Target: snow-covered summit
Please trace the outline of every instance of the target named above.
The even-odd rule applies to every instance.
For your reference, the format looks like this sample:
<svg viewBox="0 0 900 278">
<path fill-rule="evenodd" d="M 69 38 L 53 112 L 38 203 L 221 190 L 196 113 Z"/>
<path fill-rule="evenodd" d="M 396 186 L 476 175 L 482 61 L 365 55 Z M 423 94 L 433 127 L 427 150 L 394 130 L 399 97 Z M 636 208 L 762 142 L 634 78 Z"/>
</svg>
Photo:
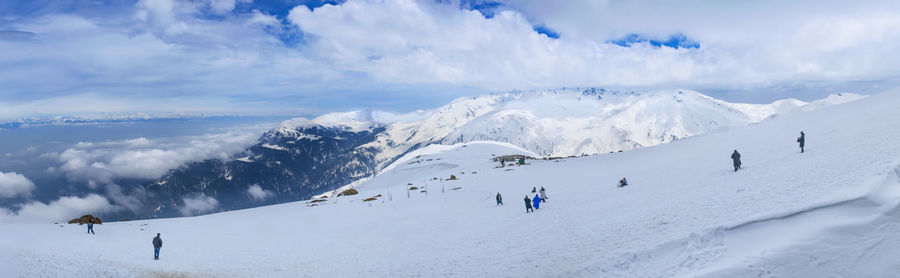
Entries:
<svg viewBox="0 0 900 278">
<path fill-rule="evenodd" d="M 331 128 L 336 128 L 344 131 L 357 132 L 365 131 L 392 124 L 397 123 L 416 121 L 428 116 L 429 112 L 422 110 L 413 111 L 408 113 L 397 113 L 367 109 L 345 112 L 338 112 L 325 114 L 312 119 L 302 118 L 295 118 L 284 121 L 274 130 L 284 134 L 294 134 L 296 130 L 316 127 Z"/>
<path fill-rule="evenodd" d="M 325 114 L 312 119 L 300 118 L 294 118 L 283 122 L 278 126 L 277 130 L 284 130 L 305 129 L 315 127 L 319 127 L 338 128 L 344 130 L 356 132 L 361 131 L 368 130 L 378 126 L 384 125 L 384 123 L 377 122 L 372 116 L 371 110 L 361 110 L 355 111 Z"/>
</svg>

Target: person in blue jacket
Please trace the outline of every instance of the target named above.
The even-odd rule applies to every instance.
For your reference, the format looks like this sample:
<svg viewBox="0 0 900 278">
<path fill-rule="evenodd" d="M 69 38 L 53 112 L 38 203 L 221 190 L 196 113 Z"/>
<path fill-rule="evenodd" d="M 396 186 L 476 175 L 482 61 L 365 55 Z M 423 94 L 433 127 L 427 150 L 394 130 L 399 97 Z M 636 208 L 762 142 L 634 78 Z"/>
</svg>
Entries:
<svg viewBox="0 0 900 278">
<path fill-rule="evenodd" d="M 533 199 L 533 205 L 534 209 L 539 209 L 539 206 L 541 202 L 541 199 L 539 195 L 537 193 Z"/>
</svg>

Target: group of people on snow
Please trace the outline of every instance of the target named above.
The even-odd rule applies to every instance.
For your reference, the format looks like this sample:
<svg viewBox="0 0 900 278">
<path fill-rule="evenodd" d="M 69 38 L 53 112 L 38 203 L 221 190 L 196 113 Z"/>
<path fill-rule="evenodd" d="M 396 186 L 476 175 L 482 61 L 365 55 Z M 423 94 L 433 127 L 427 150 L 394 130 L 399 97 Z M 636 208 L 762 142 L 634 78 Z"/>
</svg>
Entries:
<svg viewBox="0 0 900 278">
<path fill-rule="evenodd" d="M 526 213 L 534 212 L 534 209 L 539 209 L 541 203 L 546 202 L 548 199 L 546 193 L 546 189 L 542 187 L 538 191 L 536 187 L 533 187 L 532 193 L 535 193 L 534 197 L 530 199 L 528 195 L 525 196 L 524 200 L 526 207 Z M 502 200 L 502 196 L 498 191 L 496 198 L 497 206 L 502 206 L 503 204 Z"/>
<path fill-rule="evenodd" d="M 162 246 L 162 241 L 160 237 L 160 233 L 157 233 L 156 237 L 153 238 L 152 242 L 154 249 L 154 260 L 158 260 L 159 258 L 159 253 Z M 87 225 L 89 235 L 90 234 L 95 234 L 93 230 L 94 223 L 93 219 L 89 219 Z M 498 195 L 499 197 L 499 192 Z"/>
<path fill-rule="evenodd" d="M 546 191 L 543 187 L 538 191 L 536 187 L 533 187 L 532 192 L 536 195 L 531 199 L 527 194 L 524 199 L 527 214 L 534 211 L 534 209 L 539 209 L 541 202 L 547 202 Z M 735 149 L 730 158 L 733 160 L 734 171 L 737 172 L 741 167 L 741 154 Z M 805 134 L 802 130 L 800 136 L 797 140 L 802 154 L 804 152 L 805 142 Z M 623 187 L 629 185 L 627 180 L 624 176 L 619 182 L 619 187 Z M 503 205 L 501 194 L 498 192 L 496 196 L 497 206 Z"/>
<path fill-rule="evenodd" d="M 533 187 L 532 193 L 535 193 L 535 197 L 531 198 L 527 195 L 525 196 L 524 200 L 526 207 L 526 213 L 532 212 L 536 209 L 539 209 L 541 203 L 546 202 L 548 199 L 546 195 L 546 189 L 542 187 L 538 192 L 537 187 Z"/>
<path fill-rule="evenodd" d="M 742 164 L 740 159 L 741 157 L 740 153 L 736 150 L 735 149 L 731 156 L 731 158 L 733 161 L 734 171 L 737 172 L 740 168 L 741 170 L 741 164 Z M 799 143 L 799 148 L 800 146 L 801 153 L 804 153 L 805 141 L 805 133 L 802 131 L 800 131 L 800 137 L 797 138 L 796 142 Z"/>
</svg>

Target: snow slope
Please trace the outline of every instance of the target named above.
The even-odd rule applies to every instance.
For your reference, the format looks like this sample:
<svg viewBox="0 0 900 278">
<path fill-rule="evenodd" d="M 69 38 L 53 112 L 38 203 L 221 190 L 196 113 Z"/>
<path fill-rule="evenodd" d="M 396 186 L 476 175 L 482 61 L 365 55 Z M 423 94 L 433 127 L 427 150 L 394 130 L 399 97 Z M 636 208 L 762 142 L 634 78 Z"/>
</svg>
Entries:
<svg viewBox="0 0 900 278">
<path fill-rule="evenodd" d="M 593 277 L 750 277 L 892 276 L 900 266 L 893 258 L 900 245 L 900 209 L 900 127 L 900 92 L 891 92 L 806 113 L 794 113 L 752 125 L 719 130 L 666 144 L 628 152 L 555 160 L 528 160 L 529 165 L 502 167 L 490 159 L 496 155 L 523 154 L 521 149 L 494 143 L 470 143 L 412 154 L 386 172 L 358 185 L 359 195 L 330 198 L 315 205 L 299 202 L 196 217 L 108 223 L 96 226 L 97 235 L 86 235 L 82 226 L 45 224 L 3 224 L 0 228 L 0 267 L 10 275 L 58 277 L 63 276 L 314 277 L 407 276 L 520 277 L 572 276 Z M 549 201 L 533 214 L 524 214 L 523 198 L 535 186 L 548 188 Z M 165 241 L 160 261 L 151 260 L 151 237 L 159 231 Z M 744 170 L 732 172 L 729 156 L 735 148 L 743 154 Z M 801 129 L 807 134 L 807 153 L 800 154 L 795 141 Z M 497 208 L 493 199 L 497 192 L 503 193 L 505 205 Z M 617 189 L 616 180 L 626 176 L 632 185 Z M 361 200 L 381 194 L 374 202 Z M 454 174 L 459 180 L 444 180 Z"/>
</svg>

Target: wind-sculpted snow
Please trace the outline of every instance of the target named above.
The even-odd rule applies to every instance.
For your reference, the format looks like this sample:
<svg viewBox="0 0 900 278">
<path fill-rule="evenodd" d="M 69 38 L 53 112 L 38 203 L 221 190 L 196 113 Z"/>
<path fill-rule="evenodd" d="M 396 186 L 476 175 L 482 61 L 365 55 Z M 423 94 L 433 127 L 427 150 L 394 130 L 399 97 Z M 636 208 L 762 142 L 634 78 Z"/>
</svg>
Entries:
<svg viewBox="0 0 900 278">
<path fill-rule="evenodd" d="M 321 277 L 434 277 L 438 276 L 523 277 L 891 277 L 899 269 L 894 255 L 900 246 L 900 169 L 900 128 L 900 93 L 891 92 L 807 113 L 796 113 L 773 118 L 753 125 L 723 129 L 661 145 L 620 153 L 560 159 L 528 159 L 524 165 L 502 165 L 491 158 L 503 155 L 529 155 L 527 150 L 501 143 L 469 142 L 450 147 L 430 147 L 394 160 L 389 170 L 353 185 L 358 195 L 337 196 L 195 217 L 118 222 L 94 226 L 97 235 L 86 235 L 84 226 L 44 224 L 0 224 L 0 268 L 9 276 L 105 276 L 128 277 L 158 276 Z M 533 213 L 524 213 L 523 196 L 533 197 L 532 187 L 546 188 L 548 201 Z M 159 261 L 153 261 L 150 239 L 160 232 L 165 243 Z M 740 150 L 745 167 L 733 173 L 729 153 Z M 806 133 L 806 152 L 801 154 L 795 140 L 801 129 Z M 626 176 L 630 185 L 620 189 L 615 183 Z M 495 205 L 496 193 L 502 193 L 504 206 Z"/>
</svg>

